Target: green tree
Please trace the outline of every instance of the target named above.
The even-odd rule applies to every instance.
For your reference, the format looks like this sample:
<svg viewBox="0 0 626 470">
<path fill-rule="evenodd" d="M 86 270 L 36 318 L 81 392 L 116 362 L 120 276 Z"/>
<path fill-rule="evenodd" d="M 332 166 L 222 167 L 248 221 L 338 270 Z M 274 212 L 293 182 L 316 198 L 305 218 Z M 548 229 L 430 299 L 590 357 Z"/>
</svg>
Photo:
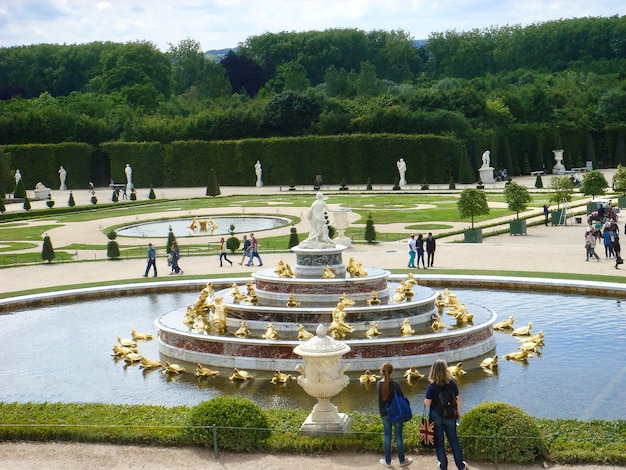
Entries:
<svg viewBox="0 0 626 470">
<path fill-rule="evenodd" d="M 619 164 L 616 172 L 613 179 L 613 188 L 614 190 L 622 193 L 622 195 L 626 195 L 626 166 Z"/>
<path fill-rule="evenodd" d="M 310 127 L 313 123 L 317 121 L 321 112 L 321 106 L 317 99 L 311 95 L 289 90 L 278 94 L 266 105 L 266 114 L 270 132 L 274 135 L 289 136 L 287 135 L 295 136 L 300 135 Z"/>
<path fill-rule="evenodd" d="M 504 188 L 504 198 L 507 203 L 510 210 L 515 211 L 517 220 L 519 220 L 519 212 L 524 211 L 532 200 L 532 198 L 527 188 L 513 181 Z"/>
<path fill-rule="evenodd" d="M 372 215 L 373 214 L 369 213 L 368 218 L 366 222 L 365 233 L 365 238 L 367 242 L 371 244 L 376 242 L 376 233 L 373 218 L 372 220 Z"/>
<path fill-rule="evenodd" d="M 544 188 L 543 187 L 543 183 L 541 175 L 537 175 L 536 178 L 535 184 L 535 188 L 540 189 Z"/>
<path fill-rule="evenodd" d="M 31 204 L 28 197 L 26 195 L 24 198 L 23 207 L 26 211 L 30 211 L 31 209 Z"/>
<path fill-rule="evenodd" d="M 171 226 L 170 226 L 168 230 L 168 235 L 166 247 L 166 252 L 167 254 L 171 253 L 172 249 L 171 251 L 172 244 L 176 239 Z"/>
<path fill-rule="evenodd" d="M 68 207 L 74 207 L 75 205 L 75 201 L 73 196 L 73 192 L 72 194 L 71 190 L 68 199 Z"/>
<path fill-rule="evenodd" d="M 44 260 L 50 263 L 52 259 L 56 258 L 55 257 L 54 249 L 53 248 L 50 237 L 46 234 L 43 241 L 42 252 L 42 260 Z"/>
<path fill-rule="evenodd" d="M 205 57 L 201 47 L 200 43 L 187 37 L 178 43 L 178 45 L 169 44 L 168 52 L 172 59 L 172 74 L 174 85 L 174 92 L 178 95 L 186 91 L 192 86 L 199 82 L 204 67 Z"/>
<path fill-rule="evenodd" d="M 585 174 L 583 178 L 582 183 L 580 187 L 580 191 L 586 195 L 591 195 L 593 200 L 596 196 L 605 194 L 605 190 L 609 185 L 607 181 L 602 172 L 598 170 L 594 170 Z"/>
<path fill-rule="evenodd" d="M 550 183 L 550 187 L 551 191 L 549 198 L 549 202 L 557 202 L 557 210 L 560 209 L 560 203 L 563 203 L 565 201 L 570 202 L 572 198 L 572 194 L 574 189 L 574 184 L 570 178 L 565 176 L 561 177 L 557 176 L 552 176 Z"/>
<path fill-rule="evenodd" d="M 489 209 L 485 192 L 474 188 L 467 188 L 461 192 L 460 198 L 457 202 L 457 208 L 461 218 L 471 217 L 471 226 L 474 230 L 474 217 L 477 216 L 489 214 Z"/>
<path fill-rule="evenodd" d="M 15 186 L 14 193 L 14 198 L 19 198 L 17 199 L 25 198 L 27 197 L 25 188 L 24 183 L 22 178 L 20 178 L 16 184 Z"/>
<path fill-rule="evenodd" d="M 290 249 L 295 246 L 299 245 L 299 239 L 296 227 L 292 226 L 290 230 L 290 235 L 288 247 Z"/>
<path fill-rule="evenodd" d="M 118 243 L 114 240 L 117 238 L 117 234 L 114 229 L 107 234 L 107 238 L 109 238 L 109 241 L 107 245 L 107 257 L 111 259 L 116 259 L 120 257 L 120 251 Z"/>
<path fill-rule="evenodd" d="M 215 170 L 211 169 L 210 171 L 208 185 L 207 184 L 206 195 L 213 197 L 220 195 L 221 193 L 220 189 Z"/>
</svg>

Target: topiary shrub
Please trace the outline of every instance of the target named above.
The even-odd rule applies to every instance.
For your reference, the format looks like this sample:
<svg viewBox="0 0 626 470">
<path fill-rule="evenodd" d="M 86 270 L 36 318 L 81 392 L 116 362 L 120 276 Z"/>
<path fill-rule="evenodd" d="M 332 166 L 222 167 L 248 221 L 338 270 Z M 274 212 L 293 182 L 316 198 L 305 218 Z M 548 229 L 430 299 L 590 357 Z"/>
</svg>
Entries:
<svg viewBox="0 0 626 470">
<path fill-rule="evenodd" d="M 31 210 L 31 205 L 29 200 L 27 196 L 26 198 L 25 196 L 23 204 L 23 208 L 27 211 Z"/>
<path fill-rule="evenodd" d="M 299 238 L 296 227 L 292 226 L 290 230 L 290 235 L 288 248 L 290 249 L 295 246 L 299 245 Z"/>
<path fill-rule="evenodd" d="M 535 419 L 520 409 L 509 404 L 498 402 L 486 402 L 471 409 L 464 416 L 459 429 L 459 438 L 465 458 L 473 460 L 492 461 L 523 464 L 532 462 L 536 459 L 546 457 L 548 453 L 546 445 Z"/>
<path fill-rule="evenodd" d="M 233 236 L 230 236 L 226 241 L 226 248 L 232 253 L 239 249 L 240 245 L 240 241 L 237 237 Z"/>
<path fill-rule="evenodd" d="M 14 190 L 14 198 L 19 199 L 24 198 L 26 197 L 26 193 L 25 186 L 22 179 L 19 179 Z"/>
<path fill-rule="evenodd" d="M 537 175 L 535 183 L 535 188 L 540 189 L 544 188 L 543 187 L 543 182 L 541 176 L 542 175 Z"/>
<path fill-rule="evenodd" d="M 213 431 L 210 426 L 217 425 L 217 444 L 220 450 L 239 451 L 249 451 L 263 448 L 264 442 L 271 434 L 268 421 L 262 409 L 248 399 L 237 397 L 225 396 L 202 402 L 192 409 L 187 419 L 187 431 L 189 439 L 195 444 L 203 445 L 209 448 L 213 447 Z"/>
<path fill-rule="evenodd" d="M 1 194 L 0 196 L 0 213 L 4 213 L 6 210 L 6 208 Z"/>
<path fill-rule="evenodd" d="M 368 177 L 367 181 L 366 190 L 370 191 L 374 190 L 373 189 L 371 181 L 371 178 Z"/>
<path fill-rule="evenodd" d="M 98 200 L 96 196 L 94 196 L 96 195 L 92 196 L 90 200 L 93 205 L 96 205 Z"/>
<path fill-rule="evenodd" d="M 47 207 L 52 208 L 54 207 L 55 203 L 55 201 L 50 199 L 46 201 L 46 203 Z"/>
<path fill-rule="evenodd" d="M 50 237 L 46 234 L 43 241 L 42 250 L 42 260 L 46 261 L 50 264 L 51 260 L 55 258 L 55 255 L 53 247 L 51 241 Z"/>
<path fill-rule="evenodd" d="M 119 191 L 116 189 L 114 189 L 112 193 L 112 196 L 111 201 L 115 203 L 119 201 Z"/>
<path fill-rule="evenodd" d="M 68 199 L 68 207 L 73 207 L 75 206 L 75 202 L 72 191 L 70 193 Z"/>
<path fill-rule="evenodd" d="M 148 199 L 153 200 L 157 199 L 156 198 L 156 195 L 154 189 L 151 187 L 149 192 Z"/>
<path fill-rule="evenodd" d="M 449 189 L 452 190 L 456 189 L 455 180 L 453 176 L 450 176 L 449 185 Z"/>
<path fill-rule="evenodd" d="M 368 243 L 372 244 L 376 242 L 376 233 L 374 224 L 371 213 L 369 213 L 368 218 L 366 222 L 365 234 L 365 238 Z"/>
</svg>

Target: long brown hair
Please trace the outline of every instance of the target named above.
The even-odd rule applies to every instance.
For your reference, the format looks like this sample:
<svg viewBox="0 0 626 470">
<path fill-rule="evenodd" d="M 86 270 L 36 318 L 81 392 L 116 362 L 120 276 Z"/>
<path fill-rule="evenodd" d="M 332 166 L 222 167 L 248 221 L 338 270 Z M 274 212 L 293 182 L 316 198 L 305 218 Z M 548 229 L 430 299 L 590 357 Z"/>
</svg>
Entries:
<svg viewBox="0 0 626 470">
<path fill-rule="evenodd" d="M 428 380 L 438 386 L 442 386 L 448 384 L 451 379 L 451 375 L 448 369 L 447 364 L 445 360 L 439 359 L 434 362 L 429 373 Z"/>
<path fill-rule="evenodd" d="M 391 383 L 392 381 L 390 377 L 394 370 L 393 365 L 389 362 L 385 362 L 381 367 L 380 371 L 383 379 L 383 383 L 381 391 L 381 394 L 383 401 L 388 401 L 391 396 Z"/>
</svg>

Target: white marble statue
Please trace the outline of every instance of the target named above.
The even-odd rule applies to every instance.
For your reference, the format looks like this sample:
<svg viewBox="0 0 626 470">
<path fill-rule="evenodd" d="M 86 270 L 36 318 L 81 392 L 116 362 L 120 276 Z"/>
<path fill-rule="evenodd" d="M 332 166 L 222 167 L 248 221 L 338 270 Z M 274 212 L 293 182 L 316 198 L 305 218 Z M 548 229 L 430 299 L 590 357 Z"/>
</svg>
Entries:
<svg viewBox="0 0 626 470">
<path fill-rule="evenodd" d="M 482 167 L 480 168 L 490 168 L 490 152 L 491 151 L 487 150 L 482 154 Z"/>
<path fill-rule="evenodd" d="M 62 165 L 59 169 L 58 171 L 60 183 L 60 185 L 59 189 L 62 190 L 67 190 L 66 181 L 67 172 Z"/>
<path fill-rule="evenodd" d="M 555 174 L 565 174 L 565 167 L 563 163 L 562 163 L 564 156 L 563 157 L 564 152 L 563 148 L 558 150 L 553 150 L 554 158 L 556 162 L 557 163 L 553 166 L 553 170 L 552 173 Z"/>
<path fill-rule="evenodd" d="M 328 228 L 325 217 L 325 211 L 329 211 L 328 207 L 323 198 L 322 192 L 318 192 L 316 195 L 316 199 L 312 204 L 310 208 L 307 212 L 306 216 L 310 223 L 310 229 L 308 238 L 299 244 L 299 248 L 307 248 L 314 249 L 335 247 L 335 243 L 330 238 L 328 234 Z"/>
<path fill-rule="evenodd" d="M 400 159 L 397 163 L 398 172 L 400 177 L 399 186 L 404 186 L 408 183 L 407 182 L 405 178 L 407 167 L 406 163 L 403 158 L 400 158 Z"/>
<path fill-rule="evenodd" d="M 18 183 L 22 178 L 22 176 L 19 169 L 17 169 L 14 176 L 16 185 L 18 184 Z"/>
<path fill-rule="evenodd" d="M 133 185 L 132 184 L 132 170 L 131 166 L 127 163 L 125 168 L 125 172 L 127 181 L 126 188 L 129 193 L 132 189 Z"/>
<path fill-rule="evenodd" d="M 262 175 L 262 168 L 261 164 L 259 160 L 258 159 L 254 166 L 255 167 L 256 181 L 256 187 L 261 187 L 263 186 Z"/>
</svg>

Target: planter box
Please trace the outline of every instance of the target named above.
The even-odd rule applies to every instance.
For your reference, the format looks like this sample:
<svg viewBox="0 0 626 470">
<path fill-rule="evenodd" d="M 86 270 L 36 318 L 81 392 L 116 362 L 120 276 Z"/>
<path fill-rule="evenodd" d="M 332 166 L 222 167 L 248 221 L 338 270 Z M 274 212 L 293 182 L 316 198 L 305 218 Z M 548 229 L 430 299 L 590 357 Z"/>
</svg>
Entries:
<svg viewBox="0 0 626 470">
<path fill-rule="evenodd" d="M 551 223 L 554 227 L 554 225 L 559 225 L 563 211 L 565 211 L 562 209 L 560 210 L 555 210 L 551 211 Z"/>
<path fill-rule="evenodd" d="M 464 231 L 464 242 L 467 243 L 482 243 L 482 229 L 469 229 Z"/>
<path fill-rule="evenodd" d="M 510 221 L 509 226 L 510 224 L 510 235 L 526 235 L 527 233 L 526 221 L 525 219 L 522 219 L 518 220 Z"/>
<path fill-rule="evenodd" d="M 626 196 L 619 196 L 618 199 L 618 206 L 621 208 L 625 208 L 626 206 Z"/>
</svg>

